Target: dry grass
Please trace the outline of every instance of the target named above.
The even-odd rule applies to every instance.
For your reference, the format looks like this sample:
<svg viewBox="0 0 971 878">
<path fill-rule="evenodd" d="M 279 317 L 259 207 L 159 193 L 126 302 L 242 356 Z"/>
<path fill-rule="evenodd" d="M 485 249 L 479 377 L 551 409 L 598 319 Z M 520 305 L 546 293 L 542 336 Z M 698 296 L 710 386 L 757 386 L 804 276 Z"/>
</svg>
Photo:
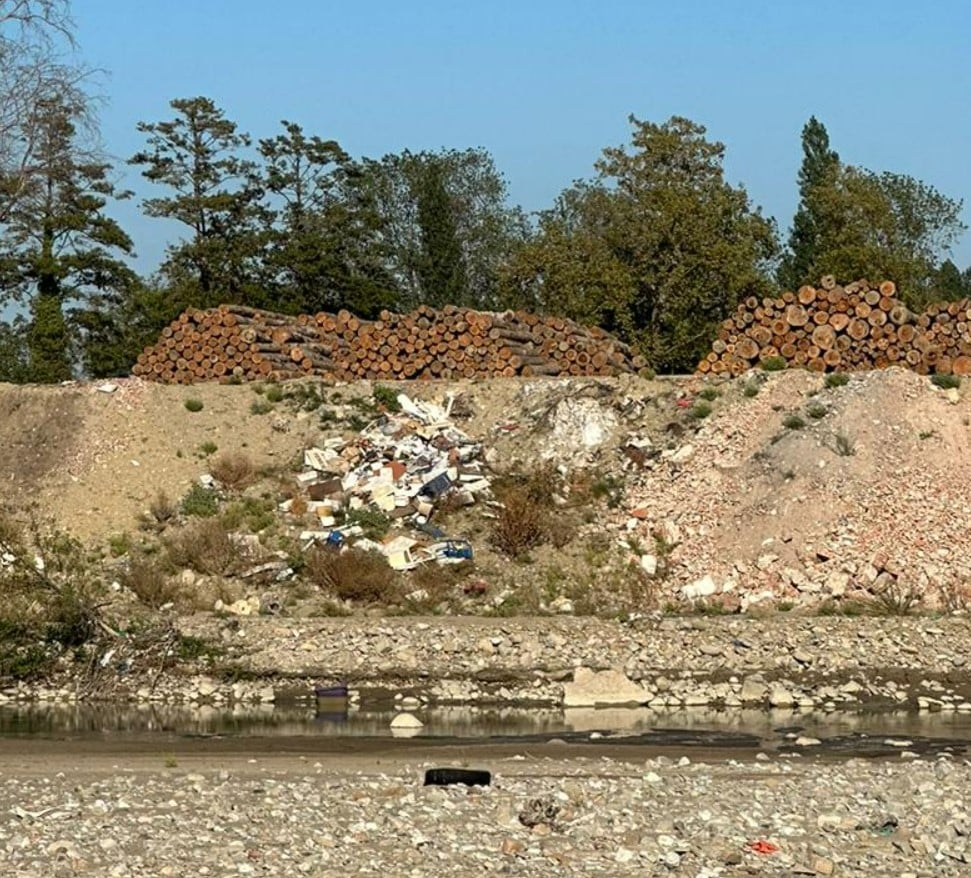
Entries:
<svg viewBox="0 0 971 878">
<path fill-rule="evenodd" d="M 210 474 L 227 490 L 236 491 L 242 490 L 251 485 L 257 480 L 258 472 L 251 459 L 245 454 L 238 452 L 234 452 L 221 455 L 214 460 L 210 466 Z"/>
<path fill-rule="evenodd" d="M 158 560 L 143 557 L 133 559 L 119 578 L 122 585 L 130 590 L 147 606 L 158 608 L 166 604 L 178 602 L 182 595 L 182 589 L 179 583 L 171 577 Z"/>
<path fill-rule="evenodd" d="M 518 557 L 550 540 L 556 529 L 550 514 L 553 503 L 553 494 L 557 479 L 555 471 L 543 469 L 532 473 L 508 477 L 496 485 L 496 494 L 501 505 L 489 539 L 492 545 L 507 556 Z"/>
<path fill-rule="evenodd" d="M 230 532 L 219 518 L 207 518 L 194 520 L 165 540 L 169 561 L 178 568 L 188 568 L 200 573 L 212 575 L 227 575 L 233 572 L 239 562 L 240 551 L 231 538 Z"/>
<path fill-rule="evenodd" d="M 352 548 L 340 551 L 324 547 L 314 547 L 307 553 L 304 575 L 312 582 L 328 593 L 340 599 L 369 603 L 392 603 L 397 599 L 399 590 L 395 572 L 381 555 Z"/>
</svg>

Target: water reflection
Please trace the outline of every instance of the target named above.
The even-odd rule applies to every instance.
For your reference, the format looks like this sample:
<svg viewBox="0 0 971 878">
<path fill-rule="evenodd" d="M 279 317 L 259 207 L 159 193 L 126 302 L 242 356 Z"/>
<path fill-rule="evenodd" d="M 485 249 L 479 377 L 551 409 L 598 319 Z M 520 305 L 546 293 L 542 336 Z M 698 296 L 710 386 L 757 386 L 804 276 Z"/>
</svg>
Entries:
<svg viewBox="0 0 971 878">
<path fill-rule="evenodd" d="M 413 710 L 424 725 L 414 733 L 421 738 L 450 737 L 477 738 L 602 733 L 609 735 L 637 735 L 659 730 L 711 731 L 745 734 L 768 740 L 780 740 L 790 728 L 820 738 L 857 734 L 971 739 L 971 715 L 956 713 L 878 712 L 812 712 L 695 708 L 676 710 L 656 710 L 648 708 L 540 708 L 438 707 Z M 239 705 L 231 708 L 207 706 L 175 707 L 156 705 L 0 705 L 0 736 L 93 738 L 150 737 L 156 735 L 258 737 L 392 737 L 390 725 L 395 713 L 392 703 L 363 704 L 360 709 L 343 704 L 302 705 Z"/>
</svg>

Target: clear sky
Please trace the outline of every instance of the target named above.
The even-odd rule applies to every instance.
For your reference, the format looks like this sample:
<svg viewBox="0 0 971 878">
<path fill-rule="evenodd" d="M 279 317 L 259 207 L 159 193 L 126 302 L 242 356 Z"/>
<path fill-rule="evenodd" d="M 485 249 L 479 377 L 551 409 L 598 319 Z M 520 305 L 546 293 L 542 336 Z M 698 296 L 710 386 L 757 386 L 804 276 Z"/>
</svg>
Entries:
<svg viewBox="0 0 971 878">
<path fill-rule="evenodd" d="M 378 156 L 404 149 L 483 146 L 491 152 L 509 181 L 512 199 L 530 211 L 545 208 L 571 180 L 588 175 L 602 147 L 627 142 L 629 113 L 657 123 L 680 114 L 706 126 L 710 138 L 725 142 L 727 179 L 745 184 L 752 198 L 786 230 L 796 203 L 801 127 L 813 113 L 827 126 L 833 146 L 845 162 L 912 175 L 970 203 L 971 2 L 888 0 L 881 2 L 684 0 L 624 2 L 617 0 L 496 0 L 474 3 L 457 0 L 277 0 L 73 0 L 83 58 L 107 73 L 102 85 L 107 101 L 102 113 L 104 144 L 113 155 L 125 159 L 143 144 L 135 122 L 170 119 L 169 99 L 206 94 L 255 138 L 274 135 L 282 118 L 301 123 L 307 132 L 338 140 L 352 155 Z M 175 227 L 143 217 L 133 204 L 118 212 L 137 243 L 140 269 L 154 269 Z M 971 264 L 971 235 L 966 234 L 954 254 L 960 268 Z M 123 182 L 142 196 L 152 190 L 129 168 Z"/>
</svg>

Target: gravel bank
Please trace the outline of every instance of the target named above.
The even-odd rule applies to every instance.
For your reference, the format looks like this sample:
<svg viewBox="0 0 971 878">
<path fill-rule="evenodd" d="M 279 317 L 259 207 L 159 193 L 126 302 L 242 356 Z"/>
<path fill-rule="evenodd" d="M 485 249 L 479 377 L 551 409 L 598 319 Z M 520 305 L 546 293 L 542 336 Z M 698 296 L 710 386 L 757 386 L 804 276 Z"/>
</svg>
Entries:
<svg viewBox="0 0 971 878">
<path fill-rule="evenodd" d="M 47 776 L 0 761 L 0 875 L 33 878 L 82 875 L 126 878 L 138 876 L 349 875 L 437 876 L 442 875 L 680 875 L 709 878 L 736 875 L 956 876 L 969 874 L 971 816 L 967 798 L 971 766 L 950 759 L 826 762 L 784 759 L 715 765 L 654 758 L 637 764 L 606 759 L 540 760 L 519 757 L 491 762 L 495 784 L 487 789 L 421 787 L 422 764 L 388 760 L 378 767 L 360 767 L 342 757 L 314 764 L 274 757 L 201 760 L 194 765 L 163 768 L 161 754 L 153 760 L 95 759 Z M 760 854 L 751 845 L 765 841 Z"/>
</svg>

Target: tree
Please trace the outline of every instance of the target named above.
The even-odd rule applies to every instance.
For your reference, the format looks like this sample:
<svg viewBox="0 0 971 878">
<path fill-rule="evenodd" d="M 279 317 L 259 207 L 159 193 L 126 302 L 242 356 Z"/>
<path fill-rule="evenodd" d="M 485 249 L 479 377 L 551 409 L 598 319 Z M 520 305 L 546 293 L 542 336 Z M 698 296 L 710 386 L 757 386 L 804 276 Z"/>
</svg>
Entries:
<svg viewBox="0 0 971 878">
<path fill-rule="evenodd" d="M 820 232 L 819 219 L 815 214 L 812 194 L 815 187 L 825 184 L 840 165 L 839 155 L 830 148 L 829 136 L 825 126 L 812 116 L 803 128 L 802 135 L 803 160 L 798 177 L 800 202 L 794 217 L 788 243 L 788 250 L 781 261 L 778 277 L 780 285 L 793 290 L 804 284 L 817 280 L 811 273 L 817 262 L 816 254 Z"/>
<path fill-rule="evenodd" d="M 177 115 L 173 120 L 138 124 L 137 129 L 148 136 L 148 148 L 133 155 L 129 163 L 142 166 L 145 179 L 171 189 L 171 195 L 147 199 L 143 208 L 149 216 L 171 219 L 189 227 L 191 239 L 170 246 L 162 272 L 174 281 L 192 284 L 186 295 L 199 307 L 210 307 L 221 302 L 245 302 L 254 295 L 256 269 L 260 260 L 259 205 L 261 193 L 254 183 L 255 163 L 241 157 L 238 151 L 251 145 L 249 135 L 237 132 L 237 126 L 206 96 L 172 100 L 170 105 Z"/>
<path fill-rule="evenodd" d="M 631 118 L 633 149 L 607 148 L 595 166 L 599 176 L 594 181 L 580 181 L 561 195 L 553 209 L 541 214 L 539 232 L 504 275 L 507 304 L 519 303 L 601 325 L 638 344 L 656 368 L 666 371 L 689 371 L 708 347 L 717 323 L 730 313 L 742 296 L 765 294 L 772 287 L 767 275 L 778 248 L 774 225 L 751 206 L 744 189 L 725 183 L 722 166 L 724 145 L 704 139 L 705 128 L 678 116 L 660 125 Z"/>
<path fill-rule="evenodd" d="M 29 178 L 3 225 L 0 241 L 0 286 L 7 300 L 29 305 L 31 319 L 26 331 L 29 380 L 47 382 L 73 377 L 76 334 L 65 308 L 83 311 L 107 291 L 122 291 L 131 284 L 134 274 L 122 258 L 132 252 L 132 242 L 116 221 L 104 214 L 108 201 L 128 195 L 117 191 L 109 176 L 110 167 L 79 133 L 74 123 L 84 108 L 52 100 L 38 118 L 36 153 L 40 170 Z"/>
<path fill-rule="evenodd" d="M 943 301 L 954 301 L 966 298 L 971 298 L 971 268 L 960 271 L 952 260 L 946 259 L 937 270 L 934 282 L 934 290 L 938 298 Z"/>
<path fill-rule="evenodd" d="M 383 224 L 383 237 L 388 249 L 388 266 L 400 295 L 400 308 L 411 308 L 426 302 L 440 304 L 450 299 L 453 304 L 489 309 L 499 306 L 499 274 L 528 237 L 530 225 L 522 209 L 508 204 L 508 186 L 487 150 L 475 149 L 414 153 L 407 151 L 364 162 L 364 186 L 377 205 Z"/>
<path fill-rule="evenodd" d="M 5 220 L 34 177 L 42 172 L 38 151 L 46 106 L 55 100 L 83 109 L 86 124 L 93 123 L 82 87 L 89 73 L 71 58 L 70 52 L 74 47 L 73 29 L 67 0 L 0 0 L 0 223 Z"/>
<path fill-rule="evenodd" d="M 439 308 L 445 304 L 464 304 L 467 300 L 467 285 L 464 259 L 451 203 L 445 184 L 445 171 L 440 160 L 432 156 L 421 169 L 416 192 L 417 219 L 421 238 L 421 252 L 416 264 L 424 302 Z"/>
<path fill-rule="evenodd" d="M 891 279 L 895 281 L 901 296 L 913 309 L 920 310 L 936 296 L 935 289 L 940 265 L 965 228 L 960 219 L 962 202 L 944 196 L 933 187 L 910 176 L 886 172 L 880 174 L 850 166 L 841 166 L 830 174 L 828 179 L 813 188 L 810 194 L 812 209 L 818 218 L 818 233 L 815 260 L 810 267 L 811 277 L 833 274 L 842 279 Z"/>
<path fill-rule="evenodd" d="M 284 133 L 258 143 L 263 162 L 261 185 L 267 197 L 265 206 L 266 238 L 267 304 L 296 314 L 345 308 L 364 316 L 374 316 L 381 308 L 395 305 L 394 283 L 384 268 L 385 258 L 381 218 L 360 183 L 360 168 L 336 142 L 305 135 L 299 124 L 283 121 Z"/>
</svg>

